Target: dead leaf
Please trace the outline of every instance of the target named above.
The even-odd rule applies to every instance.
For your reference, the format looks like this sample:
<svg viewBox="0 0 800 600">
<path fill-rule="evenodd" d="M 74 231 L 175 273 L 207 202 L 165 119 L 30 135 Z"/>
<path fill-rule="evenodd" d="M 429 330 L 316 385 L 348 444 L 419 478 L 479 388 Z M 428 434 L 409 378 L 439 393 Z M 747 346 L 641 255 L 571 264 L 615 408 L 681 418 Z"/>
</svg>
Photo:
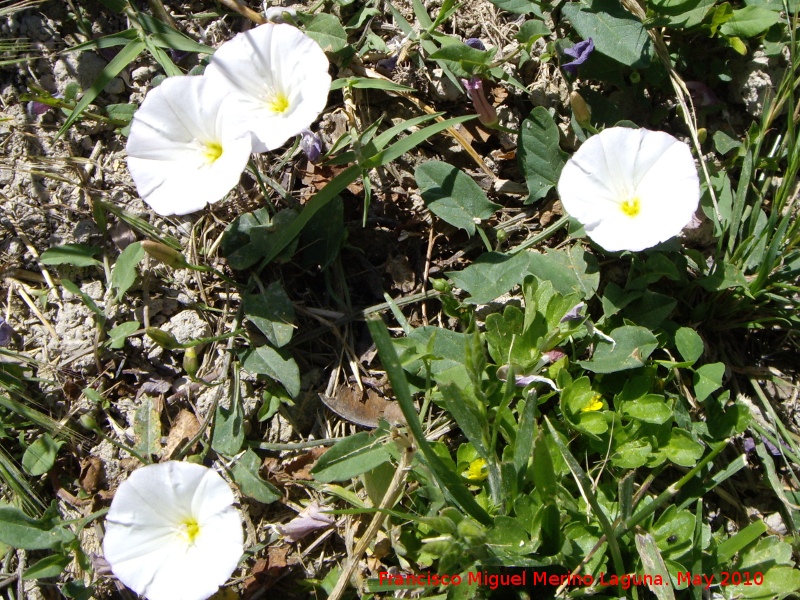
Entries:
<svg viewBox="0 0 800 600">
<path fill-rule="evenodd" d="M 313 480 L 313 476 L 310 474 L 310 470 L 319 458 L 326 452 L 327 448 L 323 447 L 317 447 L 311 449 L 307 452 L 285 463 L 284 470 L 285 474 L 291 476 L 296 480 Z"/>
<path fill-rule="evenodd" d="M 277 529 L 284 537 L 290 541 L 295 542 L 299 541 L 310 533 L 319 529 L 330 527 L 336 522 L 333 516 L 322 512 L 321 508 L 315 501 L 288 523 L 284 525 L 278 525 Z"/>
<path fill-rule="evenodd" d="M 406 422 L 398 403 L 394 401 L 387 400 L 372 389 L 367 389 L 366 393 L 359 391 L 355 385 L 342 385 L 338 390 L 335 396 L 331 397 L 320 394 L 321 400 L 332 410 L 344 419 L 365 427 L 373 428 L 377 427 L 381 419 L 385 419 L 391 424 L 400 423 L 405 424 Z"/>
<path fill-rule="evenodd" d="M 166 445 L 162 453 L 162 457 L 169 458 L 179 445 L 191 439 L 196 435 L 200 428 L 200 423 L 193 413 L 185 409 L 182 409 L 175 420 L 168 436 Z"/>
<path fill-rule="evenodd" d="M 81 470 L 79 479 L 81 487 L 88 493 L 93 494 L 104 484 L 104 474 L 103 463 L 101 459 L 95 456 L 90 456 L 81 461 Z"/>
</svg>

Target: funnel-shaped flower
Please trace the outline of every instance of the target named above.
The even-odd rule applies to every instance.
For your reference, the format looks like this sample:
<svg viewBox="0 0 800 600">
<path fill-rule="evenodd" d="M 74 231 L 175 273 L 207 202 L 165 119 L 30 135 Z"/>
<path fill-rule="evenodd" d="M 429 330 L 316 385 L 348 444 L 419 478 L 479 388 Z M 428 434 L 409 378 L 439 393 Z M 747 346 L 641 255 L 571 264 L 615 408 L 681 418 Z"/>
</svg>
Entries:
<svg viewBox="0 0 800 600">
<path fill-rule="evenodd" d="M 126 149 L 128 154 L 128 166 L 140 196 L 160 215 L 183 215 L 202 209 L 209 203 L 221 200 L 238 182 L 252 150 L 252 143 L 249 136 L 231 129 L 230 111 L 224 108 L 226 92 L 202 77 L 179 76 L 168 78 L 149 92 L 141 106 L 134 116 Z"/>
<path fill-rule="evenodd" d="M 254 151 L 259 152 L 275 149 L 310 126 L 326 105 L 331 82 L 328 72 L 329 63 L 323 51 L 316 42 L 291 25 L 267 23 L 240 34 L 222 45 L 213 56 L 204 74 L 216 85 L 227 90 L 235 104 L 236 123 L 239 130 L 251 132 L 254 137 Z"/>
<path fill-rule="evenodd" d="M 243 535 L 240 515 L 232 505 L 234 497 L 230 488 L 216 472 L 200 465 L 183 462 L 171 461 L 140 468 L 118 487 L 106 519 L 106 532 L 103 544 L 104 554 L 115 576 L 128 587 L 150 600 L 203 600 L 211 596 L 230 577 L 243 553 Z"/>
<path fill-rule="evenodd" d="M 688 146 L 664 132 L 614 127 L 592 137 L 584 143 L 564 167 L 558 183 L 558 191 L 564 210 L 582 224 L 588 236 L 607 251 L 637 251 L 649 248 L 678 234 L 690 221 L 698 206 L 700 194 L 699 181 L 693 157 Z"/>
</svg>

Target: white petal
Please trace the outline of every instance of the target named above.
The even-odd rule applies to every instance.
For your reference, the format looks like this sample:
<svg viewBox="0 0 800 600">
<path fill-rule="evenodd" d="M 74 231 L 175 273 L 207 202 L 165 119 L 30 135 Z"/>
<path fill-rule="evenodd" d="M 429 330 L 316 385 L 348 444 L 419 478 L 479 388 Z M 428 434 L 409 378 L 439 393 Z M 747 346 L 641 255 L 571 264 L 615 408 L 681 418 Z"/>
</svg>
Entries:
<svg viewBox="0 0 800 600">
<path fill-rule="evenodd" d="M 688 147 L 666 133 L 622 128 L 609 128 L 587 140 L 564 167 L 558 185 L 558 192 L 565 211 L 582 223 L 588 236 L 607 251 L 629 250 L 636 251 L 646 249 L 677 235 L 690 220 L 699 203 L 699 182 L 693 158 Z M 622 210 L 623 203 L 634 200 L 639 202 L 639 212 L 631 217 Z"/>
<path fill-rule="evenodd" d="M 228 89 L 232 100 L 238 104 L 235 110 L 234 129 L 238 132 L 251 131 L 257 140 L 253 147 L 257 151 L 278 148 L 288 140 L 310 126 L 326 105 L 331 82 L 328 72 L 329 64 L 324 53 L 317 43 L 291 25 L 267 23 L 237 36 L 217 49 L 204 74 L 217 86 Z M 276 100 L 288 102 L 284 110 L 277 111 L 274 104 Z"/>
<path fill-rule="evenodd" d="M 243 535 L 240 515 L 232 505 L 235 496 L 218 473 L 200 465 L 171 461 L 163 464 L 146 466 L 134 472 L 118 489 L 107 517 L 104 553 L 115 575 L 127 586 L 151 600 L 203 600 L 209 597 L 230 577 L 243 553 Z M 190 521 L 197 522 L 198 530 L 193 542 L 186 534 L 185 527 Z"/>
<path fill-rule="evenodd" d="M 128 166 L 140 195 L 160 215 L 185 214 L 201 209 L 208 203 L 219 201 L 238 182 L 252 149 L 251 139 L 245 134 L 237 134 L 231 127 L 231 114 L 227 92 L 201 77 L 173 77 L 167 79 L 157 88 L 150 91 L 134 117 L 126 149 L 128 154 Z M 219 146 L 221 153 L 215 161 L 208 157 L 209 145 Z"/>
</svg>

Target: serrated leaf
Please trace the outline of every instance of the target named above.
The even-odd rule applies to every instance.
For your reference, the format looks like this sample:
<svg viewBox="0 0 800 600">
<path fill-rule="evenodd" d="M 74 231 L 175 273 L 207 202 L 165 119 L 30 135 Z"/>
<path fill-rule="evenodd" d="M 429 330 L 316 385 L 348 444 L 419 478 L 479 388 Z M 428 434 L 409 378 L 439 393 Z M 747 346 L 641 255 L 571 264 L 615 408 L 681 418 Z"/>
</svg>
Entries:
<svg viewBox="0 0 800 600">
<path fill-rule="evenodd" d="M 140 242 L 135 242 L 126 247 L 119 255 L 112 271 L 111 282 L 111 287 L 117 290 L 116 298 L 119 303 L 125 293 L 134 283 L 136 278 L 137 272 L 136 268 L 144 256 L 145 252 Z"/>
<path fill-rule="evenodd" d="M 274 346 L 281 347 L 285 345 L 290 341 L 294 331 L 294 321 L 295 317 L 294 308 L 292 303 L 279 281 L 275 281 L 261 294 L 250 294 L 243 296 L 243 308 L 245 316 L 261 331 Z"/>
<path fill-rule="evenodd" d="M 529 262 L 529 255 L 525 252 L 521 252 L 513 256 L 495 252 L 487 252 L 478 257 L 473 264 L 461 271 L 445 273 L 456 285 L 470 295 L 466 302 L 473 304 L 483 304 L 492 301 L 522 282 L 527 274 L 527 269 Z"/>
<path fill-rule="evenodd" d="M 64 445 L 64 441 L 56 441 L 48 434 L 46 433 L 41 436 L 28 447 L 22 457 L 22 466 L 31 476 L 40 476 L 47 472 L 53 467 L 59 448 Z"/>
<path fill-rule="evenodd" d="M 40 261 L 46 265 L 53 265 L 68 264 L 79 267 L 98 266 L 102 266 L 101 262 L 92 257 L 100 252 L 101 248 L 80 244 L 66 244 L 47 249 L 40 255 Z"/>
<path fill-rule="evenodd" d="M 235 482 L 244 495 L 257 501 L 264 504 L 269 504 L 281 498 L 281 493 L 270 483 L 262 479 L 259 475 L 259 471 L 262 461 L 251 449 L 248 449 L 233 466 L 231 470 L 232 475 Z"/>
<path fill-rule="evenodd" d="M 633 326 L 622 326 L 610 332 L 609 336 L 615 341 L 616 345 L 603 341 L 599 343 L 591 361 L 580 361 L 579 363 L 583 368 L 596 373 L 610 373 L 640 367 L 658 345 L 657 339 L 648 328 Z"/>
<path fill-rule="evenodd" d="M 489 219 L 500 206 L 489 201 L 484 192 L 471 177 L 449 164 L 439 161 L 428 161 L 415 169 L 415 177 L 423 198 L 429 210 L 451 225 L 466 230 L 471 236 L 476 230 L 476 219 L 480 220 Z"/>
<path fill-rule="evenodd" d="M 652 58 L 652 45 L 649 35 L 641 22 L 614 0 L 591 0 L 591 2 L 583 2 L 565 5 L 562 10 L 582 39 L 592 38 L 597 51 L 627 66 L 634 68 L 648 67 Z"/>
<path fill-rule="evenodd" d="M 534 109 L 521 125 L 518 157 L 520 168 L 526 179 L 529 195 L 524 203 L 528 204 L 544 197 L 556 184 L 567 159 L 566 154 L 559 148 L 559 133 L 558 128 L 547 110 L 539 106 Z"/>
<path fill-rule="evenodd" d="M 274 349 L 268 346 L 263 346 L 243 352 L 241 357 L 242 365 L 244 369 L 252 373 L 265 375 L 282 384 L 290 395 L 295 398 L 300 391 L 300 376 L 299 369 L 295 361 L 286 351 Z"/>
<path fill-rule="evenodd" d="M 155 402 L 150 396 L 142 395 L 143 401 L 140 407 L 136 410 L 134 418 L 134 436 L 136 440 L 136 448 L 140 454 L 147 455 L 156 455 L 160 454 L 161 448 L 161 430 L 160 413 L 157 409 Z"/>
</svg>

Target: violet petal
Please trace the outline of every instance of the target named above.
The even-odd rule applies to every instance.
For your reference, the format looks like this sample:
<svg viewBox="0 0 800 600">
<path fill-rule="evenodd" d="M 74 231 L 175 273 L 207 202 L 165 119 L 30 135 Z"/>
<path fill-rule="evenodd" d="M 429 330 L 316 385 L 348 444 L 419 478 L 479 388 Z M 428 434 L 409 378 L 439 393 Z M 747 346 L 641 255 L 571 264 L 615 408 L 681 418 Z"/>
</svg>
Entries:
<svg viewBox="0 0 800 600">
<path fill-rule="evenodd" d="M 577 43 L 572 47 L 564 50 L 564 54 L 574 58 L 574 60 L 568 63 L 562 65 L 562 69 L 574 76 L 577 72 L 577 68 L 586 61 L 594 50 L 594 43 L 592 38 L 587 38 L 589 39 Z"/>
</svg>

